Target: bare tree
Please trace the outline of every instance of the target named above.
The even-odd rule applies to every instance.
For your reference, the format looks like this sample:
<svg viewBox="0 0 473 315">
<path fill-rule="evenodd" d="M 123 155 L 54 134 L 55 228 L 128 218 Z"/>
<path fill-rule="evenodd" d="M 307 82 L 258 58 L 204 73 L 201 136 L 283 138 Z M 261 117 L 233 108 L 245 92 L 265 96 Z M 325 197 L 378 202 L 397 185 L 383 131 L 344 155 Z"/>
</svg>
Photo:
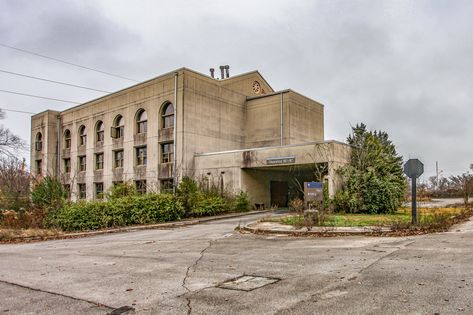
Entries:
<svg viewBox="0 0 473 315">
<path fill-rule="evenodd" d="M 465 206 L 468 206 L 469 198 L 473 193 L 473 175 L 472 175 L 468 173 L 465 173 L 461 175 L 452 176 L 449 178 L 452 186 L 459 191 L 460 191 L 464 200 Z"/>
<path fill-rule="evenodd" d="M 26 144 L 21 138 L 14 134 L 7 128 L 0 126 L 0 155 L 5 155 L 10 157 L 14 157 L 17 152 L 21 150 L 26 150 Z"/>
<path fill-rule="evenodd" d="M 0 207 L 4 209 L 20 210 L 22 208 L 26 207 L 29 203 L 29 192 L 30 176 L 26 169 L 25 160 L 22 161 L 14 157 L 0 157 Z"/>
</svg>

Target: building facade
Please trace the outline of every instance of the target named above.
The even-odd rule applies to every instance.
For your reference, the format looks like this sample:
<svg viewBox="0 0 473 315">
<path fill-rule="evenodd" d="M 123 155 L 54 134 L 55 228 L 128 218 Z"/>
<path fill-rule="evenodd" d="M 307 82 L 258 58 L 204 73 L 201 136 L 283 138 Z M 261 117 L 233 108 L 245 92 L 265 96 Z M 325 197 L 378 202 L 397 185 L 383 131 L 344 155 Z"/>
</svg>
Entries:
<svg viewBox="0 0 473 315">
<path fill-rule="evenodd" d="M 31 117 L 31 172 L 37 176 L 58 176 L 70 192 L 73 200 L 98 198 L 115 183 L 133 181 L 140 192 L 171 190 L 183 176 L 193 177 L 202 185 L 216 186 L 223 190 L 246 191 L 254 204 L 267 206 L 272 204 L 285 205 L 290 198 L 300 193 L 300 182 L 314 180 L 314 165 L 326 164 L 327 171 L 324 177 L 332 195 L 340 184 L 335 170 L 349 161 L 350 149 L 348 145 L 334 141 L 324 141 L 324 106 L 319 103 L 291 90 L 274 91 L 258 71 L 251 72 L 235 76 L 217 79 L 185 68 L 177 70 L 61 112 L 48 110 Z"/>
</svg>

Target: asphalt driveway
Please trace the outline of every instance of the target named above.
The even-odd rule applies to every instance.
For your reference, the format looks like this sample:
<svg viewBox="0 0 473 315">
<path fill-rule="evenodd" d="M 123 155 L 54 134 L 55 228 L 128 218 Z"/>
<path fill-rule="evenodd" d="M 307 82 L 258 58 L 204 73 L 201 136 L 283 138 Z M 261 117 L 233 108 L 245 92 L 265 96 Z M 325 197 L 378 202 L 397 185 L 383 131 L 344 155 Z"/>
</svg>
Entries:
<svg viewBox="0 0 473 315">
<path fill-rule="evenodd" d="M 123 306 L 133 307 L 140 314 L 422 314 L 473 314 L 473 222 L 469 221 L 447 233 L 399 238 L 348 237 L 330 238 L 295 238 L 275 235 L 265 236 L 238 233 L 233 230 L 238 224 L 254 220 L 262 214 L 241 218 L 235 218 L 167 230 L 150 230 L 95 236 L 85 238 L 0 246 L 0 314 L 105 314 Z M 243 275 L 267 277 L 277 281 L 249 291 L 221 288 L 221 283 Z"/>
</svg>

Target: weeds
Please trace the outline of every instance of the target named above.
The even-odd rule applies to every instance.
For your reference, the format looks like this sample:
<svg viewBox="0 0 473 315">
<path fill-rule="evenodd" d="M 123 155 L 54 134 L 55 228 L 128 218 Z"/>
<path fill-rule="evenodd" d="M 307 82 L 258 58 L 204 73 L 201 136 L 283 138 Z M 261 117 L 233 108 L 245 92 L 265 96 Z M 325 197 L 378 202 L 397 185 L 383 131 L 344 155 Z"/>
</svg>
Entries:
<svg viewBox="0 0 473 315">
<path fill-rule="evenodd" d="M 294 198 L 296 199 L 292 199 L 289 203 L 289 207 L 290 211 L 296 212 L 297 214 L 301 215 L 304 213 L 305 205 L 303 200 L 299 198 Z"/>
</svg>

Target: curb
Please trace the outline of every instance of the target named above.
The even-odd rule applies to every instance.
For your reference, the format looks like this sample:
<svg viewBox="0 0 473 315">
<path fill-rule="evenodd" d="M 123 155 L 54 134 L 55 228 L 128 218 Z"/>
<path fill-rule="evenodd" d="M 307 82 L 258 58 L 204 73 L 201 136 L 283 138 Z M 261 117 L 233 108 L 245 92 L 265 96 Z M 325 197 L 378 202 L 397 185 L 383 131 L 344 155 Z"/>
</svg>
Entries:
<svg viewBox="0 0 473 315">
<path fill-rule="evenodd" d="M 272 211 L 273 210 L 261 210 L 257 211 L 253 211 L 241 213 L 235 213 L 212 217 L 207 217 L 195 219 L 187 219 L 180 221 L 162 223 L 147 225 L 142 225 L 125 227 L 103 230 L 82 232 L 62 234 L 59 235 L 45 236 L 21 237 L 13 238 L 6 242 L 0 240 L 0 244 L 14 243 L 18 241 L 33 241 L 37 240 L 41 241 L 62 239 L 66 239 L 83 237 L 114 233 L 129 232 L 142 230 L 161 229 L 167 229 L 176 228 L 214 221 L 226 219 L 246 216 L 264 213 Z"/>
<path fill-rule="evenodd" d="M 369 236 L 389 236 L 394 232 L 390 229 L 381 229 L 374 227 L 364 227 L 365 230 L 341 231 L 335 228 L 331 227 L 324 228 L 321 230 L 314 231 L 290 230 L 278 230 L 267 228 L 261 228 L 250 226 L 260 222 L 253 222 L 244 226 L 239 230 L 249 232 L 255 234 L 276 234 L 290 236 L 310 236 L 327 237 L 364 235 Z"/>
</svg>

